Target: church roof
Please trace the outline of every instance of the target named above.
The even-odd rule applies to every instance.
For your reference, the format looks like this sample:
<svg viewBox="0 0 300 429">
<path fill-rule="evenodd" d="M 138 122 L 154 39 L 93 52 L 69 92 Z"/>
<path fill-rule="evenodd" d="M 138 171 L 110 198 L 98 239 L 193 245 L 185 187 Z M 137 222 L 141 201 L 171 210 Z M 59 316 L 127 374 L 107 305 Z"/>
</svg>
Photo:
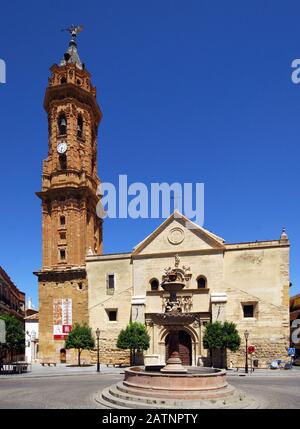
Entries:
<svg viewBox="0 0 300 429">
<path fill-rule="evenodd" d="M 212 241 L 216 243 L 218 247 L 223 247 L 225 240 L 200 226 L 193 222 L 177 210 L 175 210 L 164 222 L 149 235 L 142 241 L 135 246 L 133 250 L 133 254 L 137 253 L 149 242 L 154 238 L 170 223 L 175 219 L 178 218 L 182 219 L 190 229 L 199 231 L 209 237 Z"/>
<path fill-rule="evenodd" d="M 25 320 L 34 320 L 39 321 L 39 312 L 35 312 L 35 313 L 28 316 L 24 317 Z"/>
</svg>

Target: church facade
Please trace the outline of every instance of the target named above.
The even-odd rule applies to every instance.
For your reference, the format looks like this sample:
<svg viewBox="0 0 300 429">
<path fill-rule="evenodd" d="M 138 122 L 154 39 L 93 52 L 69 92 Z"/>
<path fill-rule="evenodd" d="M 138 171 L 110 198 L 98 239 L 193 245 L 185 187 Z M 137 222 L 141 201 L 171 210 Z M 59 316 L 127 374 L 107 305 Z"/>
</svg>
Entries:
<svg viewBox="0 0 300 429">
<path fill-rule="evenodd" d="M 116 342 L 119 332 L 131 321 L 145 322 L 151 338 L 150 348 L 145 354 L 145 364 L 163 365 L 171 351 L 172 327 L 161 320 L 168 305 L 168 295 L 160 286 L 166 269 L 174 267 L 181 272 L 185 283 L 184 289 L 178 293 L 178 305 L 182 312 L 191 314 L 189 323 L 178 323 L 181 357 L 185 365 L 205 365 L 210 361 L 202 342 L 206 324 L 212 320 L 235 322 L 244 342 L 244 331 L 250 332 L 249 342 L 255 345 L 259 367 L 276 358 L 285 358 L 289 340 L 289 242 L 285 232 L 276 240 L 228 244 L 220 237 L 192 223 L 177 211 L 129 253 L 102 255 L 102 221 L 96 214 L 99 179 L 97 169 L 97 136 L 102 114 L 96 100 L 96 91 L 91 82 L 91 76 L 79 58 L 76 39 L 79 28 L 73 27 L 69 30 L 72 36 L 68 49 L 59 65 L 53 65 L 45 95 L 44 106 L 48 116 L 48 154 L 43 163 L 42 188 L 37 194 L 41 201 L 42 213 L 42 266 L 36 273 L 39 285 L 39 341 L 41 361 L 72 362 L 75 356 L 65 349 L 65 340 L 75 322 L 88 323 L 94 330 L 101 329 L 101 363 L 128 363 L 128 353 L 116 349 Z M 239 352 L 228 355 L 228 365 L 244 366 L 244 343 Z M 82 359 L 88 361 L 96 356 L 87 352 Z"/>
<path fill-rule="evenodd" d="M 131 321 L 138 321 L 146 324 L 151 340 L 149 349 L 144 355 L 145 365 L 164 365 L 171 352 L 172 330 L 179 331 L 179 351 L 185 365 L 203 365 L 210 364 L 210 360 L 202 342 L 206 324 L 210 321 L 230 321 L 236 323 L 242 342 L 240 351 L 227 354 L 227 365 L 235 367 L 244 366 L 245 360 L 244 332 L 249 331 L 249 344 L 255 345 L 256 351 L 255 355 L 258 367 L 264 367 L 274 359 L 286 359 L 289 342 L 289 242 L 284 230 L 279 240 L 226 244 L 223 239 L 192 223 L 180 213 L 175 212 L 130 253 L 120 254 L 88 256 L 86 261 L 89 287 L 89 320 L 92 327 L 101 329 L 102 362 L 111 363 L 121 363 L 126 361 L 126 355 L 116 349 L 116 340 L 119 332 Z M 161 286 L 164 274 L 170 267 L 181 270 L 185 283 L 184 289 L 177 294 L 182 313 L 192 313 L 190 321 L 171 326 L 163 323 L 161 316 L 165 313 L 169 295 Z"/>
</svg>

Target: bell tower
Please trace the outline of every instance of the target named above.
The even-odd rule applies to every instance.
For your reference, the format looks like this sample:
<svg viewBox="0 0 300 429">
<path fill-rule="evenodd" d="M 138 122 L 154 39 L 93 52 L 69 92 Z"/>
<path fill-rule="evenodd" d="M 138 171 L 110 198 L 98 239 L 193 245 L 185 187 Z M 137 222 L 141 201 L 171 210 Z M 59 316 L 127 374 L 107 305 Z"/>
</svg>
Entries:
<svg viewBox="0 0 300 429">
<path fill-rule="evenodd" d="M 96 91 L 91 82 L 91 76 L 80 59 L 77 48 L 77 36 L 83 27 L 69 27 L 71 38 L 68 49 L 59 65 L 55 64 L 50 69 L 51 73 L 45 95 L 44 106 L 48 116 L 48 157 L 43 161 L 42 182 L 42 191 L 37 193 L 42 205 L 42 267 L 36 274 L 39 280 L 40 354 L 41 359 L 52 359 L 58 362 L 61 356 L 66 356 L 69 361 L 72 355 L 64 352 L 64 341 L 72 325 L 76 322 L 88 322 L 88 286 L 86 277 L 85 260 L 87 253 L 102 254 L 102 220 L 96 215 L 96 206 L 98 202 L 97 189 L 99 182 L 97 170 L 97 142 L 98 128 L 102 115 L 96 100 Z"/>
</svg>

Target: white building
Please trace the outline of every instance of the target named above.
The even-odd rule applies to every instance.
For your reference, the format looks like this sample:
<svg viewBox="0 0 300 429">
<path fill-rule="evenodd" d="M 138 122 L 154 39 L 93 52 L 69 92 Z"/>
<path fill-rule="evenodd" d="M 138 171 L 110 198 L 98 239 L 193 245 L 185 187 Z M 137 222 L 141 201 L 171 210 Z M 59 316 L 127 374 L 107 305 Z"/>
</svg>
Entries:
<svg viewBox="0 0 300 429">
<path fill-rule="evenodd" d="M 38 358 L 39 348 L 39 313 L 34 309 L 30 297 L 26 307 L 26 315 L 24 319 L 25 321 L 25 332 L 26 334 L 25 339 L 26 343 L 25 352 L 25 356 L 26 362 L 32 363 L 36 362 Z"/>
</svg>

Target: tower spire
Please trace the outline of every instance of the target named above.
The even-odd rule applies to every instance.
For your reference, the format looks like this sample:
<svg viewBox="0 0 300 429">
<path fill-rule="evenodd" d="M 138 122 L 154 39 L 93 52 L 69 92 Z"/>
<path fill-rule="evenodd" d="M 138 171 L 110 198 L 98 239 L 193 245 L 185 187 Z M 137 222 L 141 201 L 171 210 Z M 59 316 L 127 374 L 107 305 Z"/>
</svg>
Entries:
<svg viewBox="0 0 300 429">
<path fill-rule="evenodd" d="M 61 60 L 60 65 L 60 66 L 64 66 L 67 64 L 75 64 L 77 68 L 78 68 L 82 70 L 84 66 L 80 59 L 77 48 L 77 36 L 83 29 L 83 25 L 77 26 L 72 25 L 68 28 L 62 30 L 62 31 L 66 31 L 70 33 L 71 35 L 71 39 L 69 43 L 69 46 L 67 50 L 64 55 L 64 59 Z"/>
</svg>

